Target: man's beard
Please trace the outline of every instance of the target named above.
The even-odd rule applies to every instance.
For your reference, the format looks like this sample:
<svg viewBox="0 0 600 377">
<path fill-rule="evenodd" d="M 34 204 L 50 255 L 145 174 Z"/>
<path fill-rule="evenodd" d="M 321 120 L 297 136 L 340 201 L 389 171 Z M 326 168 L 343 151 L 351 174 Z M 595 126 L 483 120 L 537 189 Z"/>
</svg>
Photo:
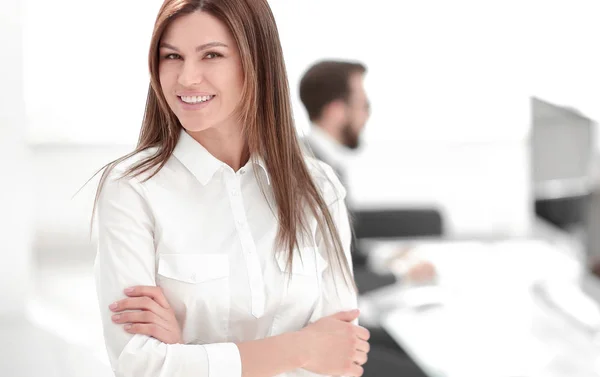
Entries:
<svg viewBox="0 0 600 377">
<path fill-rule="evenodd" d="M 350 149 L 354 150 L 359 148 L 360 144 L 360 134 L 355 131 L 350 122 L 347 122 L 342 129 L 342 135 L 343 145 Z"/>
</svg>

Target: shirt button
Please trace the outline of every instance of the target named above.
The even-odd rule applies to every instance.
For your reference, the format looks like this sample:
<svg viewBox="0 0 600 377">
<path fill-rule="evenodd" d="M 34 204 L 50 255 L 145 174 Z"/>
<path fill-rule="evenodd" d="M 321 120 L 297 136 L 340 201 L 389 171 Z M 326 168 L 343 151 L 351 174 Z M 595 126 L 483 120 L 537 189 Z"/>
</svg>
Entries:
<svg viewBox="0 0 600 377">
<path fill-rule="evenodd" d="M 196 273 L 192 273 L 192 276 L 191 274 L 190 279 L 194 282 L 196 282 L 197 277 Z"/>
<path fill-rule="evenodd" d="M 247 172 L 246 171 L 245 169 L 241 169 L 240 172 L 241 175 L 243 175 Z"/>
</svg>

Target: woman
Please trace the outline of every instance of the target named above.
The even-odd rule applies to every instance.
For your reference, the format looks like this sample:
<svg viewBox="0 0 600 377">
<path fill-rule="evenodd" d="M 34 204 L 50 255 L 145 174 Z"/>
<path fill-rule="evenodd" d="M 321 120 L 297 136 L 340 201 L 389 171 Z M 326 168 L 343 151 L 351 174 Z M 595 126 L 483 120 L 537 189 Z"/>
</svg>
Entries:
<svg viewBox="0 0 600 377">
<path fill-rule="evenodd" d="M 134 152 L 108 165 L 102 176 L 96 200 L 99 247 L 95 265 L 96 281 L 110 363 L 118 376 L 257 376 L 321 374 L 360 376 L 369 350 L 367 330 L 355 324 L 358 314 L 349 253 L 351 234 L 344 201 L 345 191 L 330 168 L 302 155 L 294 130 L 285 69 L 277 28 L 266 0 L 167 0 L 162 6 L 155 25 L 149 56 L 151 81 L 139 143 Z"/>
</svg>

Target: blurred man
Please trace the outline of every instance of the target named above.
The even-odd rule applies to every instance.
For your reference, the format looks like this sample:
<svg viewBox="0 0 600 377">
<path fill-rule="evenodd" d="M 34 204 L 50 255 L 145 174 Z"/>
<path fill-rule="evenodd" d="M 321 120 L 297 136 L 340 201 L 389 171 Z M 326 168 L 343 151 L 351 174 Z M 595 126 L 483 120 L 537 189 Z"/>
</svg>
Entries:
<svg viewBox="0 0 600 377">
<path fill-rule="evenodd" d="M 335 169 L 342 179 L 344 178 L 343 162 L 348 154 L 360 146 L 360 135 L 369 117 L 370 105 L 365 91 L 363 82 L 366 69 L 364 65 L 357 63 L 334 61 L 324 61 L 312 66 L 305 74 L 300 83 L 300 97 L 307 111 L 313 126 L 310 134 L 307 139 L 308 145 L 316 157 L 327 163 Z"/>
<path fill-rule="evenodd" d="M 345 184 L 345 174 L 344 163 L 352 152 L 360 146 L 360 136 L 369 117 L 370 106 L 364 86 L 365 66 L 359 63 L 336 61 L 323 61 L 312 66 L 304 75 L 300 84 L 300 97 L 307 111 L 313 126 L 309 135 L 305 140 L 306 147 L 319 159 L 331 166 L 337 173 L 341 180 Z M 369 361 L 365 366 L 365 376 L 394 376 L 401 375 L 407 377 L 425 376 L 424 374 L 384 330 L 370 328 L 372 348 Z M 354 276 L 360 293 L 379 287 L 395 283 L 397 278 L 392 274 L 380 275 L 370 271 L 367 267 L 367 259 L 353 249 Z M 402 278 L 418 282 L 430 280 L 435 275 L 431 263 L 419 262 L 409 266 Z M 350 202 L 348 211 L 353 212 Z"/>
<path fill-rule="evenodd" d="M 346 186 L 344 164 L 348 158 L 360 145 L 360 137 L 370 114 L 370 104 L 364 86 L 364 77 L 366 73 L 366 67 L 359 63 L 340 61 L 322 61 L 312 66 L 304 75 L 300 84 L 300 97 L 307 111 L 313 126 L 310 133 L 305 140 L 307 148 L 319 159 L 325 162 L 333 168 Z M 406 263 L 406 278 L 412 281 L 420 282 L 430 280 L 434 274 L 432 265 L 428 263 Z M 384 277 L 369 277 L 373 280 L 377 279 L 380 284 L 369 282 L 369 286 L 385 285 L 395 282 L 395 278 L 391 276 Z M 365 266 L 367 260 L 355 251 L 352 258 L 356 269 Z M 399 260 L 389 262 L 398 266 Z M 352 207 L 350 202 L 349 209 L 352 213 Z M 358 280 L 359 289 L 363 288 Z"/>
</svg>

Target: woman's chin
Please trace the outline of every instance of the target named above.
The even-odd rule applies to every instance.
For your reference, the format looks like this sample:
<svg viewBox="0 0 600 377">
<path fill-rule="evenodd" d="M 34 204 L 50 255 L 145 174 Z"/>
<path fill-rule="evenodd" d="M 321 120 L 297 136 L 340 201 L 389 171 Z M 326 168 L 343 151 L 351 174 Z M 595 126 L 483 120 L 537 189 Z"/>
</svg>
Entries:
<svg viewBox="0 0 600 377">
<path fill-rule="evenodd" d="M 207 130 L 211 128 L 211 127 L 208 122 L 193 122 L 195 123 L 189 122 L 181 122 L 181 119 L 180 121 L 181 123 L 183 128 L 189 133 L 199 133 Z"/>
</svg>

